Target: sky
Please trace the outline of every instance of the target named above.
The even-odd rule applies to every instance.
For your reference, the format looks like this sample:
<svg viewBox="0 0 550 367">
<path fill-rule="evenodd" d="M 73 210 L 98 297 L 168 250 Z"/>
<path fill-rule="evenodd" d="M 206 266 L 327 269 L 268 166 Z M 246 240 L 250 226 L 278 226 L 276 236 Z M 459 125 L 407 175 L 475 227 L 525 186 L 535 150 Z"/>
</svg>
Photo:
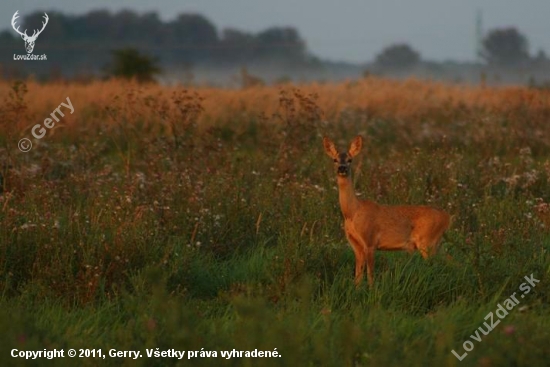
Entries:
<svg viewBox="0 0 550 367">
<path fill-rule="evenodd" d="M 396 43 L 408 43 L 421 54 L 423 59 L 437 61 L 453 60 L 460 61 L 473 61 L 475 54 L 475 35 L 476 13 L 481 10 L 484 31 L 499 27 L 515 26 L 528 38 L 531 54 L 543 49 L 550 55 L 550 0 L 319 0 L 98 0 L 1 0 L 0 13 L 3 19 L 0 23 L 0 29 L 10 28 L 10 20 L 16 9 L 23 15 L 38 10 L 54 10 L 72 14 L 79 14 L 98 9 L 107 9 L 114 11 L 129 9 L 139 12 L 156 11 L 162 20 L 172 20 L 181 12 L 200 13 L 212 21 L 220 31 L 224 28 L 229 27 L 256 32 L 272 26 L 293 26 L 297 28 L 313 54 L 325 59 L 360 63 L 372 61 L 383 48 Z"/>
</svg>

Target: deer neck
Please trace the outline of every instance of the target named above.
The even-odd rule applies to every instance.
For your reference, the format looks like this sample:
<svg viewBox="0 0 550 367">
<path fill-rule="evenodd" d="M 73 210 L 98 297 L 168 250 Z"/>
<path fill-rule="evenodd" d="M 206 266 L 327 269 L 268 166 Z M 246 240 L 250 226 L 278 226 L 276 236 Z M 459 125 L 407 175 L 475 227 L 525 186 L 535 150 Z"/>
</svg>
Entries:
<svg viewBox="0 0 550 367">
<path fill-rule="evenodd" d="M 351 178 L 351 174 L 346 177 L 342 177 L 338 176 L 337 180 L 339 191 L 339 200 L 341 209 L 343 214 L 345 218 L 351 218 L 359 206 L 359 201 L 355 194 Z"/>
</svg>

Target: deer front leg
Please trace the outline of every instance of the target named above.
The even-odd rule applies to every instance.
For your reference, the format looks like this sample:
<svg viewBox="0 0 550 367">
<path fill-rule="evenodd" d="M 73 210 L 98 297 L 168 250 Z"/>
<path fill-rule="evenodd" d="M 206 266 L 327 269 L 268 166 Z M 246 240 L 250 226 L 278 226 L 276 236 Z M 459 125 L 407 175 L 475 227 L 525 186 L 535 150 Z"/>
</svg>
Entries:
<svg viewBox="0 0 550 367">
<path fill-rule="evenodd" d="M 369 287 L 372 287 L 374 283 L 374 247 L 367 247 L 365 253 L 366 251 L 367 272 Z"/>
<path fill-rule="evenodd" d="M 365 263 L 365 255 L 361 249 L 357 250 L 359 251 L 355 251 L 356 262 L 355 269 L 355 284 L 357 288 L 361 283 L 363 278 Z"/>
<path fill-rule="evenodd" d="M 362 281 L 364 272 L 365 264 L 366 260 L 365 259 L 365 254 L 363 248 L 360 243 L 352 236 L 348 234 L 347 236 L 355 255 L 355 284 L 357 288 Z"/>
</svg>

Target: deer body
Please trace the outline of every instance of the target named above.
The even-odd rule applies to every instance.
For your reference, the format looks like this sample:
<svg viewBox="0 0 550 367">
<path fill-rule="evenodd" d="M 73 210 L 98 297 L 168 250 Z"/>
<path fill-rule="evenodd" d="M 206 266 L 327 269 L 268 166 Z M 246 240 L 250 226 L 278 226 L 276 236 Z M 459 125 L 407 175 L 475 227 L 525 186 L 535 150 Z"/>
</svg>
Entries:
<svg viewBox="0 0 550 367">
<path fill-rule="evenodd" d="M 352 143 L 347 153 L 338 153 L 334 145 L 328 138 L 324 138 L 324 144 L 326 152 L 335 162 L 338 174 L 337 178 L 340 205 L 344 219 L 344 227 L 347 238 L 355 254 L 356 261 L 355 272 L 355 281 L 358 286 L 363 278 L 365 264 L 367 267 L 368 281 L 371 286 L 374 280 L 374 250 L 386 250 L 390 251 L 403 250 L 411 253 L 418 250 L 424 258 L 435 254 L 441 237 L 450 225 L 450 218 L 447 213 L 427 206 L 392 206 L 380 205 L 372 201 L 360 200 L 356 197 L 350 173 L 350 166 L 352 158 L 359 153 L 362 146 L 362 139 L 359 135 Z"/>
</svg>

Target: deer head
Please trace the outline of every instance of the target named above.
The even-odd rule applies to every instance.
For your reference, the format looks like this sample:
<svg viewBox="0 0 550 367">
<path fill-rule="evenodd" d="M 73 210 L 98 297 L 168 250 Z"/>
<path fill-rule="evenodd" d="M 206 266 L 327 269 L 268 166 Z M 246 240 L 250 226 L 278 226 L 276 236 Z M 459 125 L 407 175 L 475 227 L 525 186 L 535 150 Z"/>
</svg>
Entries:
<svg viewBox="0 0 550 367">
<path fill-rule="evenodd" d="M 16 29 L 16 19 L 19 18 L 18 11 L 13 15 L 11 23 L 14 30 L 19 34 L 20 34 L 25 43 L 25 47 L 28 54 L 32 53 L 35 45 L 35 42 L 37 38 L 47 25 L 49 19 L 47 14 L 44 15 L 45 22 L 42 22 L 43 25 L 40 31 L 34 30 L 32 36 L 28 36 L 26 32 L 27 30 L 23 32 L 19 31 L 19 25 Z"/>
<path fill-rule="evenodd" d="M 348 151 L 340 153 L 337 149 L 335 145 L 329 138 L 325 137 L 323 139 L 323 144 L 326 152 L 328 156 L 332 158 L 335 164 L 337 175 L 341 177 L 348 177 L 350 173 L 350 169 L 352 160 L 361 150 L 363 140 L 361 136 L 357 136 L 351 143 Z"/>
</svg>

